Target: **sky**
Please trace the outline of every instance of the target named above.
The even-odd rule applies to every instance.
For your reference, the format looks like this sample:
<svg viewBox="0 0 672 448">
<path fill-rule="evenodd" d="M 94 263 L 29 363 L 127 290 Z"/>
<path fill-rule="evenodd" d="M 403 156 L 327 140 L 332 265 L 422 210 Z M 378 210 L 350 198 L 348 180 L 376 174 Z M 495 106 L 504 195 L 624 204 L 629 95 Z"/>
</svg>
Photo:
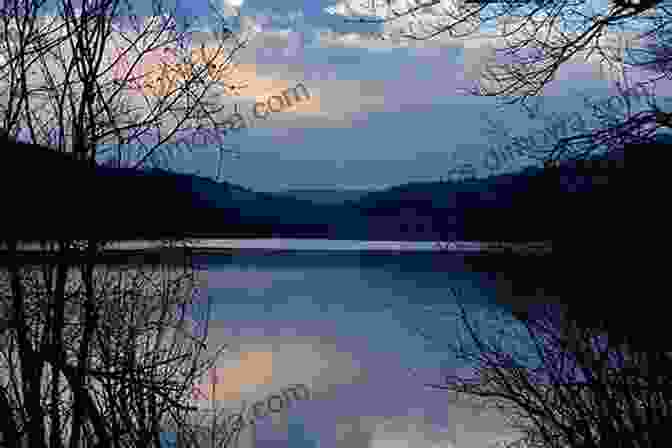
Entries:
<svg viewBox="0 0 672 448">
<path fill-rule="evenodd" d="M 345 22 L 346 17 L 382 13 L 380 0 L 376 0 L 377 10 L 371 10 L 371 0 L 314 0 L 310 1 L 218 0 L 215 5 L 230 28 L 250 38 L 246 47 L 235 54 L 236 71 L 229 75 L 245 85 L 234 95 L 222 92 L 216 99 L 227 108 L 221 113 L 229 117 L 236 106 L 246 120 L 225 138 L 227 146 L 238 148 L 239 158 L 225 154 L 220 173 L 217 166 L 220 153 L 215 146 L 195 145 L 192 151 L 179 151 L 168 166 L 177 171 L 221 179 L 260 191 L 311 188 L 378 189 L 410 182 L 446 179 L 450 170 L 460 164 L 473 163 L 479 177 L 518 169 L 536 162 L 519 157 L 494 169 L 485 167 L 485 156 L 492 144 L 501 144 L 502 139 L 488 134 L 490 118 L 519 137 L 544 128 L 544 119 L 533 120 L 517 105 L 495 107 L 502 99 L 468 96 L 463 89 L 473 86 L 484 63 L 494 57 L 494 48 L 503 44 L 491 38 L 496 23 L 477 24 L 477 33 L 460 39 L 443 34 L 427 42 L 393 38 L 385 40 L 372 39 L 372 32 L 381 30 L 393 36 L 404 23 L 380 26 Z M 600 73 L 600 65 L 594 54 L 589 61 L 579 58 L 564 64 L 541 98 L 544 113 L 578 112 L 591 122 L 581 95 L 606 98 L 614 93 L 613 75 Z M 219 21 L 208 9 L 208 0 L 176 0 L 178 15 L 199 22 L 190 45 L 211 48 L 215 44 L 209 32 Z M 269 104 L 267 100 L 299 85 L 304 86 L 310 97 L 288 108 Z M 138 14 L 151 14 L 151 2 L 134 2 Z M 443 15 L 420 14 L 421 21 L 436 23 Z M 605 0 L 595 0 L 589 5 L 598 10 L 605 7 Z M 255 101 L 263 103 L 260 118 L 254 116 Z M 614 31 L 613 36 L 631 36 L 632 29 L 627 32 Z M 396 0 L 399 8 L 414 0 Z M 454 5 L 447 0 L 440 4 L 449 9 Z M 140 94 L 130 100 L 141 102 Z"/>
<path fill-rule="evenodd" d="M 514 135 L 525 136 L 544 127 L 544 120 L 531 120 L 522 108 L 512 105 L 496 108 L 497 98 L 472 97 L 460 91 L 475 82 L 478 68 L 491 56 L 493 24 L 480 25 L 477 37 L 454 39 L 442 35 L 431 41 L 373 40 L 370 33 L 379 29 L 393 33 L 400 25 L 379 26 L 345 23 L 346 15 L 366 14 L 372 0 L 347 1 L 319 0 L 310 1 L 218 0 L 217 6 L 225 15 L 230 27 L 251 37 L 248 46 L 236 54 L 237 72 L 247 85 L 236 96 L 222 95 L 221 102 L 230 106 L 229 115 L 235 103 L 245 118 L 245 127 L 226 136 L 226 143 L 239 148 L 239 157 L 224 155 L 220 179 L 261 191 L 310 188 L 378 189 L 409 182 L 445 179 L 450 169 L 462 163 L 473 163 L 479 177 L 494 172 L 484 167 L 484 156 L 494 139 L 486 132 L 490 126 L 485 117 L 498 121 Z M 605 98 L 614 92 L 609 76 L 600 77 L 599 63 L 579 60 L 564 65 L 556 79 L 545 91 L 542 99 L 544 112 L 576 111 L 589 118 L 580 95 L 588 94 Z M 170 169 L 216 178 L 219 153 L 214 146 L 195 146 L 192 152 L 183 151 L 169 163 Z M 254 104 L 300 84 L 308 90 L 310 99 L 260 118 L 253 117 Z M 180 14 L 198 19 L 200 31 L 192 39 L 207 46 L 212 43 L 206 32 L 217 23 L 214 14 L 209 14 L 207 0 L 192 0 L 177 4 Z M 520 157 L 507 164 L 500 164 L 495 173 L 515 170 L 536 162 Z M 596 8 L 605 6 L 594 2 Z"/>
</svg>

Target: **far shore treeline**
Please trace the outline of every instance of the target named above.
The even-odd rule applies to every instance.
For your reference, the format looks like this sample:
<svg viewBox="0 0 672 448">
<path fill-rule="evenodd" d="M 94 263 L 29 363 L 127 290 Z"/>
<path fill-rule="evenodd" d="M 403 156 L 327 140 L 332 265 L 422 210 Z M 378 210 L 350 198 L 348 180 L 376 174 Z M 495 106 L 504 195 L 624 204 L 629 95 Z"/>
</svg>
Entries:
<svg viewBox="0 0 672 448">
<path fill-rule="evenodd" d="M 595 202 L 592 197 L 602 195 L 602 177 L 607 176 L 614 180 L 623 176 L 622 163 L 611 161 L 593 164 L 593 169 L 582 166 L 563 166 L 553 170 L 530 167 L 518 173 L 458 180 L 412 183 L 379 191 L 361 192 L 354 199 L 324 202 L 301 199 L 290 193 L 262 193 L 224 181 L 217 182 L 209 178 L 154 169 L 137 170 L 98 165 L 93 169 L 63 154 L 35 145 L 7 140 L 1 156 L 2 167 L 9 167 L 16 176 L 2 176 L 2 191 L 11 191 L 6 215 L 13 219 L 2 222 L 3 232 L 34 241 L 68 235 L 83 238 L 95 230 L 112 239 L 136 240 L 170 236 L 232 238 L 323 238 L 348 240 L 427 241 L 495 241 L 512 242 L 553 240 L 563 215 L 563 207 L 572 207 L 599 217 L 601 206 L 605 211 L 615 199 Z"/>
</svg>

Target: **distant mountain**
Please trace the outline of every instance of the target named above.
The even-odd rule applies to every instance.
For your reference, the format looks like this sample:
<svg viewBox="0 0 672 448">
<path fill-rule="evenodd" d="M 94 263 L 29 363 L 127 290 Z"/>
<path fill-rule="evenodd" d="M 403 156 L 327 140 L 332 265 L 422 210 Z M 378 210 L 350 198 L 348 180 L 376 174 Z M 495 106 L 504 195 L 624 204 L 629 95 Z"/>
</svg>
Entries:
<svg viewBox="0 0 672 448">
<path fill-rule="evenodd" d="M 310 202 L 255 192 L 240 186 L 191 175 L 180 174 L 158 169 L 140 170 L 94 166 L 78 161 L 70 154 L 64 154 L 35 145 L 7 140 L 0 143 L 0 189 L 4 197 L 0 230 L 0 238 L 12 236 L 28 239 L 81 238 L 96 235 L 104 235 L 108 238 L 150 238 L 166 236 L 188 236 L 211 235 L 237 237 L 267 237 L 293 235 L 302 236 L 327 235 L 327 213 L 315 211 L 315 205 Z"/>
<path fill-rule="evenodd" d="M 1 222 L 0 235 L 14 229 L 25 234 L 44 235 L 61 232 L 81 234 L 102 228 L 107 232 L 130 238 L 159 234 L 187 234 L 191 236 L 244 237 L 301 237 L 374 240 L 443 240 L 536 241 L 553 239 L 563 227 L 572 228 L 571 209 L 591 214 L 600 208 L 595 206 L 608 200 L 611 190 L 602 187 L 604 171 L 597 162 L 593 167 L 564 165 L 554 170 L 529 167 L 518 173 L 462 181 L 409 183 L 377 191 L 311 190 L 293 190 L 280 193 L 257 192 L 241 186 L 194 175 L 176 173 L 160 169 L 136 170 L 98 166 L 93 170 L 65 154 L 23 143 L 7 142 L 0 154 L 1 186 L 9 204 L 2 215 L 11 217 Z M 613 180 L 622 178 L 623 169 L 613 168 L 609 174 Z"/>
<path fill-rule="evenodd" d="M 537 167 L 528 167 L 519 172 L 496 175 L 480 179 L 470 179 L 459 181 L 409 183 L 370 193 L 352 204 L 367 223 L 368 233 L 379 239 L 469 240 L 492 241 L 537 241 L 554 240 L 564 229 L 558 224 L 570 216 L 575 216 L 575 210 L 596 215 L 595 219 L 605 216 L 612 216 L 617 196 L 614 192 L 622 189 L 624 151 L 603 156 L 595 156 L 582 163 L 563 163 L 558 169 L 544 169 Z M 564 226 L 571 228 L 574 224 Z"/>
<path fill-rule="evenodd" d="M 484 179 L 440 182 L 420 182 L 392 187 L 382 191 L 369 193 L 358 201 L 352 204 L 367 221 L 370 234 L 374 234 L 383 239 L 456 240 L 491 240 L 508 241 L 538 239 L 543 239 L 539 226 L 506 224 L 507 217 L 513 219 L 512 211 L 516 208 L 522 208 L 523 197 L 528 195 L 534 183 L 538 183 L 543 170 L 536 168 L 528 168 L 520 173 L 495 176 Z M 484 221 L 476 216 L 486 212 L 497 215 L 498 226 L 492 226 L 492 220 Z"/>
<path fill-rule="evenodd" d="M 357 190 L 335 189 L 291 189 L 276 193 L 279 195 L 288 196 L 321 204 L 342 204 L 348 201 L 356 201 L 374 190 Z"/>
</svg>

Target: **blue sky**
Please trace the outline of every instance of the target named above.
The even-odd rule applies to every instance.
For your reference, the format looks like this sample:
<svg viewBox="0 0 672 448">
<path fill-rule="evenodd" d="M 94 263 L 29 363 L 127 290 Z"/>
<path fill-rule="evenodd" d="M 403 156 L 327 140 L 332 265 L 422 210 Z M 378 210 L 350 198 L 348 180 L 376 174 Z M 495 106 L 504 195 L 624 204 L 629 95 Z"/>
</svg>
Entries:
<svg viewBox="0 0 672 448">
<path fill-rule="evenodd" d="M 254 30 L 249 45 L 236 55 L 236 62 L 244 65 L 250 78 L 292 87 L 303 82 L 315 101 L 307 109 L 269 114 L 268 119 L 250 119 L 248 127 L 226 137 L 226 143 L 239 144 L 240 158 L 225 157 L 221 172 L 222 179 L 261 191 L 276 191 L 291 188 L 378 188 L 415 181 L 439 180 L 458 164 L 473 163 L 482 175 L 488 174 L 482 163 L 492 138 L 484 132 L 490 127 L 485 117 L 499 121 L 515 135 L 527 135 L 531 130 L 543 128 L 544 122 L 531 120 L 518 105 L 494 108 L 497 99 L 469 97 L 460 91 L 475 82 L 479 67 L 492 53 L 487 36 L 456 40 L 443 35 L 432 41 L 372 40 L 369 32 L 381 29 L 393 32 L 395 25 L 379 26 L 346 23 L 347 8 L 342 0 L 282 0 L 244 0 L 239 8 L 241 19 L 227 18 L 232 28 Z M 613 82 L 600 78 L 598 64 L 579 61 L 564 66 L 557 78 L 543 93 L 544 112 L 579 111 L 588 118 L 578 93 L 587 92 L 605 97 L 613 93 Z M 218 153 L 215 147 L 195 146 L 192 153 L 182 152 L 171 162 L 170 167 L 179 171 L 216 177 Z M 203 31 L 214 24 L 214 15 L 209 13 L 207 0 L 179 0 L 178 13 L 200 20 Z M 239 106 L 244 115 L 250 116 L 257 94 L 251 86 L 252 94 L 221 99 L 223 103 Z M 533 162 L 524 158 L 501 167 L 500 172 L 516 169 Z M 228 15 L 234 12 L 229 0 L 217 0 L 216 6 Z M 370 0 L 347 1 L 362 14 Z M 480 27 L 483 34 L 493 31 L 494 24 Z M 150 10 L 145 3 L 137 2 L 138 11 Z M 590 4 L 598 9 L 605 6 L 604 0 Z M 397 0 L 400 5 L 416 0 Z M 207 43 L 208 37 L 197 37 Z"/>
</svg>

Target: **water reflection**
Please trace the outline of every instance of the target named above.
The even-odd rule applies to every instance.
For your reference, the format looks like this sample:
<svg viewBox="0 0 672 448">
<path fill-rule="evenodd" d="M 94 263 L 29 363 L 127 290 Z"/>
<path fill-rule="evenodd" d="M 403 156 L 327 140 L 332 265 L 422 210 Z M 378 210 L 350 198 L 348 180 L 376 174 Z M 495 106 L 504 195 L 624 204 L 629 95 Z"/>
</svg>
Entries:
<svg viewBox="0 0 672 448">
<path fill-rule="evenodd" d="M 450 404 L 444 394 L 424 390 L 423 383 L 440 381 L 440 373 L 468 368 L 453 358 L 447 346 L 456 340 L 458 299 L 483 322 L 485 331 L 515 330 L 513 320 L 495 322 L 487 319 L 488 312 L 503 311 L 492 275 L 474 270 L 460 255 L 424 252 L 385 253 L 312 251 L 275 253 L 240 253 L 194 256 L 203 297 L 211 298 L 213 306 L 208 346 L 231 345 L 231 351 L 216 368 L 239 372 L 244 353 L 271 353 L 273 378 L 261 386 L 254 375 L 237 375 L 236 390 L 227 390 L 225 407 L 234 410 L 241 406 L 230 397 L 250 403 L 289 384 L 306 384 L 316 397 L 287 411 L 292 418 L 300 418 L 309 431 L 320 434 L 320 447 L 341 447 L 331 435 L 335 424 L 345 416 L 378 418 L 423 419 L 446 433 L 449 440 L 469 440 L 459 428 L 466 428 L 464 419 L 474 414 L 462 414 L 459 406 Z M 293 447 L 285 416 L 279 420 L 263 419 L 255 426 L 254 440 L 277 440 L 279 431 Z M 194 327 L 206 318 L 204 300 L 186 308 Z M 369 439 L 385 441 L 378 424 L 361 424 Z M 487 433 L 484 429 L 471 426 L 474 432 Z M 461 292 L 459 299 L 452 295 L 454 288 Z"/>
</svg>

